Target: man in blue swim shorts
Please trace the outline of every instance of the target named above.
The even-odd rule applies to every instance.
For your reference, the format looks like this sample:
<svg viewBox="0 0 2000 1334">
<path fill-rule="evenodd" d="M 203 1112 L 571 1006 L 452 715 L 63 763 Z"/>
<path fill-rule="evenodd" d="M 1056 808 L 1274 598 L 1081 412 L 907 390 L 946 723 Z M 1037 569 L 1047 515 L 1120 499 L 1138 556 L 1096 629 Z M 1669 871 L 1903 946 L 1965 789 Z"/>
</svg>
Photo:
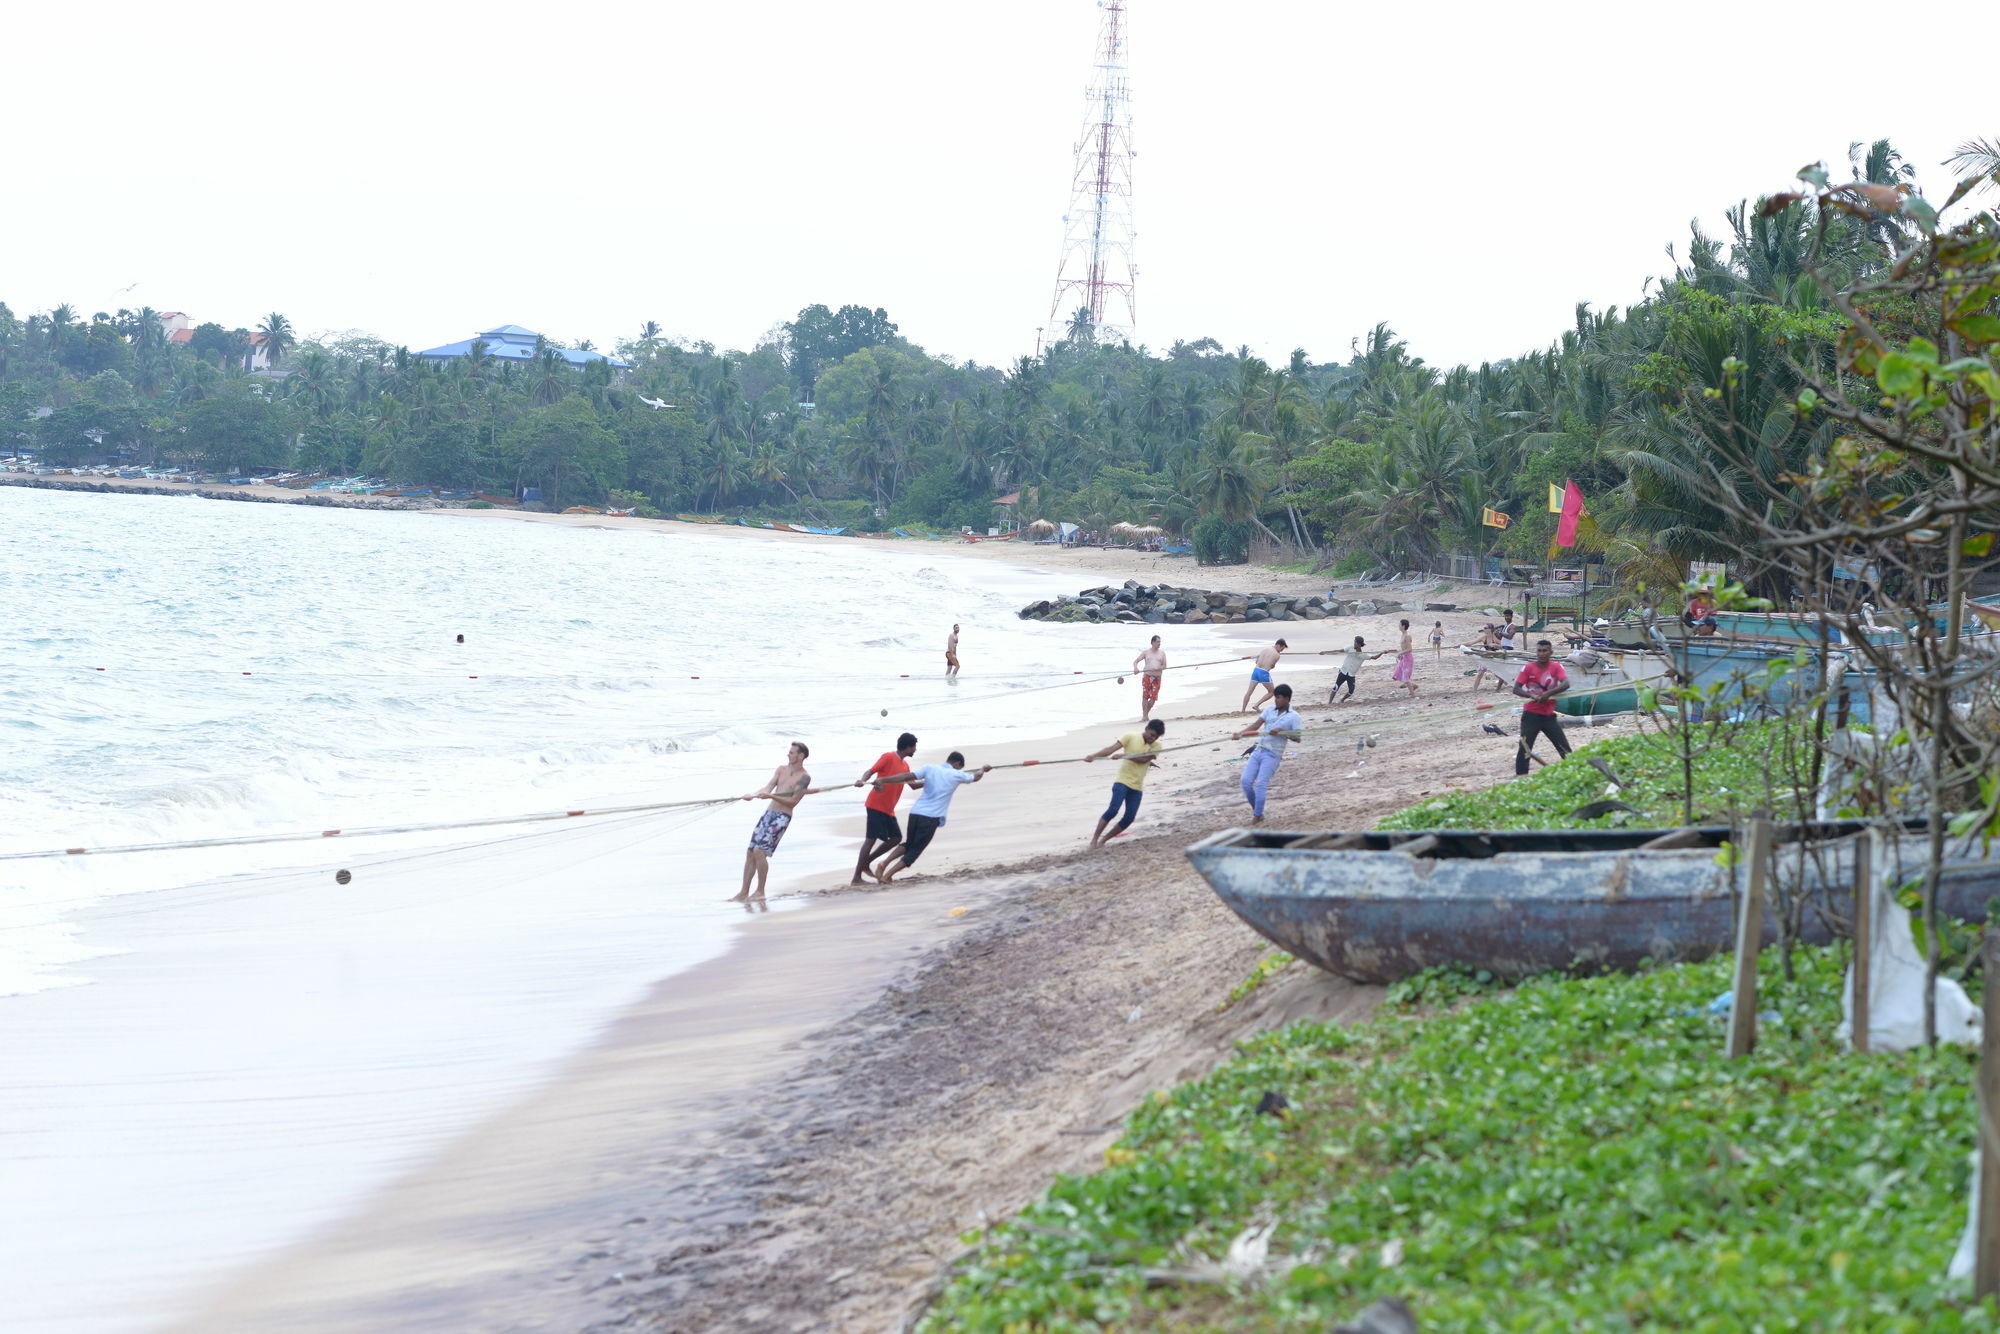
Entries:
<svg viewBox="0 0 2000 1334">
<path fill-rule="evenodd" d="M 1260 705 L 1274 695 L 1272 673 L 1288 646 L 1285 639 L 1279 638 L 1274 645 L 1263 650 L 1255 656 L 1255 663 L 1241 708 L 1243 712 L 1254 712 L 1252 696 L 1260 685 L 1264 688 L 1264 698 L 1255 702 Z"/>
</svg>

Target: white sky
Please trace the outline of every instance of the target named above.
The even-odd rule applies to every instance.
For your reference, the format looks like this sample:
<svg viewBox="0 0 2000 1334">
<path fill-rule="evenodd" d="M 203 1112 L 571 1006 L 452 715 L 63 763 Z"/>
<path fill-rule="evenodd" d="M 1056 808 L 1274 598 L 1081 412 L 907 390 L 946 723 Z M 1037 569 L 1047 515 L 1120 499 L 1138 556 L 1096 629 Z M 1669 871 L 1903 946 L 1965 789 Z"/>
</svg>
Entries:
<svg viewBox="0 0 2000 1334">
<path fill-rule="evenodd" d="M 1029 349 L 1047 315 L 1098 12 L 1092 0 L 595 3 L 46 4 L 10 15 L 8 187 L 0 213 L 0 294 L 20 315 L 68 300 L 84 312 L 145 304 L 241 326 L 278 309 L 304 333 L 355 328 L 423 348 L 505 321 L 604 346 L 655 318 L 669 333 L 741 348 L 809 302 L 878 304 L 929 350 L 999 364 Z M 1384 319 L 1434 363 L 1502 357 L 1545 344 L 1570 322 L 1574 302 L 1630 303 L 1696 214 L 1715 222 L 1732 200 L 1784 187 L 1807 160 L 1843 162 L 1849 141 L 1891 136 L 1941 196 L 1941 159 L 1963 138 L 2000 133 L 1987 80 L 1896 60 L 1878 3 L 1325 4 L 1306 0 L 1131 0 L 1140 339 L 1156 348 L 1206 335 L 1281 359 L 1296 345 L 1325 361 Z"/>
</svg>

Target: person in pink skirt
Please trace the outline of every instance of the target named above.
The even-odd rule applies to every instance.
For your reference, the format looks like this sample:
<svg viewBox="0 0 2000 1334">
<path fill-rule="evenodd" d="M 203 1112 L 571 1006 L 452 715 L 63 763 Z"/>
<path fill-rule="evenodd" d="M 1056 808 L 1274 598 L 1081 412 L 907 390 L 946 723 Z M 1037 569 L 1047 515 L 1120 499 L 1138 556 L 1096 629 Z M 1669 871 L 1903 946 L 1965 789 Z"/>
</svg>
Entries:
<svg viewBox="0 0 2000 1334">
<path fill-rule="evenodd" d="M 1400 630 L 1400 640 L 1397 662 L 1390 678 L 1404 687 L 1413 698 L 1418 688 L 1414 680 L 1414 653 L 1413 640 L 1408 619 L 1403 619 L 1399 622 Z"/>
</svg>

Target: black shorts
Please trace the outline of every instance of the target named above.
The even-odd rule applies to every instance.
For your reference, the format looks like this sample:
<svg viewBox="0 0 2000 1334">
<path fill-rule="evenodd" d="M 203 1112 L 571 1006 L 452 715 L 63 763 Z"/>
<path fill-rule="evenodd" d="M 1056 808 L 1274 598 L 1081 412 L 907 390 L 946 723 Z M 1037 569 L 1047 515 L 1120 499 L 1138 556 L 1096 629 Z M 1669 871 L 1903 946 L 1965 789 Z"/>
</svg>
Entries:
<svg viewBox="0 0 2000 1334">
<path fill-rule="evenodd" d="M 891 814 L 868 807 L 866 814 L 866 835 L 868 839 L 897 843 L 902 841 L 902 831 L 896 818 Z"/>
<path fill-rule="evenodd" d="M 932 840 L 943 823 L 941 819 L 913 813 L 908 817 L 907 840 L 901 855 L 903 866 L 913 865 Z"/>
</svg>

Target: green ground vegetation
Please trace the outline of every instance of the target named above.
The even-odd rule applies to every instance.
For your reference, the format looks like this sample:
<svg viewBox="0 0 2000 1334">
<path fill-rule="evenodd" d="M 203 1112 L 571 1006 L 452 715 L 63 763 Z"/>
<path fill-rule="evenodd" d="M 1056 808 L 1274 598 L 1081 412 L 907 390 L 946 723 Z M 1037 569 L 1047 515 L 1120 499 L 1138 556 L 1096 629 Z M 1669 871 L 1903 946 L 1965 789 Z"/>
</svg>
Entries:
<svg viewBox="0 0 2000 1334">
<path fill-rule="evenodd" d="M 1253 1039 L 1213 1074 L 1146 1102 L 1096 1174 L 1064 1178 L 1016 1219 L 980 1236 L 920 1329 L 1020 1334 L 1102 1330 L 1322 1331 L 1385 1295 L 1409 1299 L 1426 1334 L 1667 1329 L 1710 1333 L 1833 1329 L 1943 1332 L 2000 1328 L 1992 1307 L 1972 1307 L 1943 1275 L 1962 1225 L 1974 1132 L 1974 1053 L 1957 1047 L 1858 1058 L 1833 1041 L 1841 960 L 1836 950 L 1802 950 L 1794 983 L 1768 976 L 1764 1003 L 1778 1011 L 1751 1059 L 1727 1061 L 1709 1001 L 1728 985 L 1726 960 L 1590 978 L 1543 978 L 1422 1013 L 1392 1006 L 1359 1028 L 1299 1025 Z M 1264 1262 L 1232 1277 L 1223 1261 L 1255 1228 L 1270 1227 Z M 1257 1113 L 1268 1092 L 1289 1102 L 1280 1115 Z"/>
<path fill-rule="evenodd" d="M 1650 729 L 1639 734 L 1601 739 L 1578 747 L 1570 758 L 1485 790 L 1435 798 L 1384 817 L 1376 826 L 1384 830 L 1449 829 L 1517 830 L 1559 828 L 1678 827 L 1687 811 L 1681 737 L 1674 729 Z M 1696 760 L 1692 765 L 1694 823 L 1728 824 L 1759 809 L 1787 816 L 1796 806 L 1800 787 L 1808 785 L 1810 759 L 1798 722 L 1774 720 L 1700 727 Z M 1638 813 L 1612 812 L 1593 818 L 1578 818 L 1573 814 L 1593 802 L 1613 799 L 1637 809 Z M 1623 781 L 1614 794 L 1604 774 L 1585 760 L 1586 756 L 1599 758 Z"/>
</svg>

